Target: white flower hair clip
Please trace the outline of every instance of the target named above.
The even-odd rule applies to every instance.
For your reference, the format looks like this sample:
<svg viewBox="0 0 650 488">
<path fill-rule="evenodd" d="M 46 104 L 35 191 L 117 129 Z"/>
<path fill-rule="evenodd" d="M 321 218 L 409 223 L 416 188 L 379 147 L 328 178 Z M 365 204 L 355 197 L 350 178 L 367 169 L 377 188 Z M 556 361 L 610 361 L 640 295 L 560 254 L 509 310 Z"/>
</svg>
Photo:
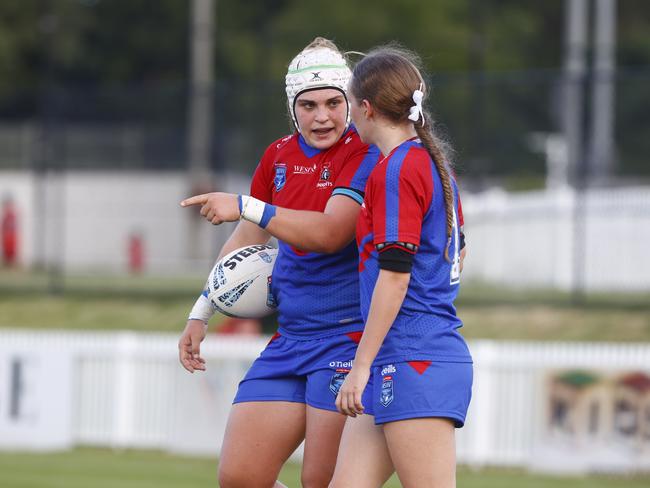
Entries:
<svg viewBox="0 0 650 488">
<path fill-rule="evenodd" d="M 410 113 L 408 119 L 414 122 L 418 121 L 421 116 L 422 120 L 422 124 L 424 127 L 425 120 L 422 108 L 422 103 L 424 95 L 422 90 L 424 85 L 420 82 L 420 87 L 413 92 L 412 98 L 415 104 L 415 105 L 410 108 Z"/>
</svg>

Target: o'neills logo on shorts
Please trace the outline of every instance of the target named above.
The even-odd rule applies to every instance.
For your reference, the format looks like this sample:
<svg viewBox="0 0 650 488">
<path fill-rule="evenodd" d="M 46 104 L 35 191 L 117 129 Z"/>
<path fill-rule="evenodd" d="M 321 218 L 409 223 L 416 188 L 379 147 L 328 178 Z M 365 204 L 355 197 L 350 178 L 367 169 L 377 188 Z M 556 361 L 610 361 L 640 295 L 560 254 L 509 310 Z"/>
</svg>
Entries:
<svg viewBox="0 0 650 488">
<path fill-rule="evenodd" d="M 346 361 L 333 361 L 329 363 L 329 367 L 340 369 L 338 368 L 345 369 L 351 369 L 353 364 L 353 360 L 350 360 Z"/>
<path fill-rule="evenodd" d="M 394 365 L 392 364 L 388 364 L 390 365 L 385 365 L 382 370 L 381 373 L 382 376 L 396 372 L 396 369 Z"/>
</svg>

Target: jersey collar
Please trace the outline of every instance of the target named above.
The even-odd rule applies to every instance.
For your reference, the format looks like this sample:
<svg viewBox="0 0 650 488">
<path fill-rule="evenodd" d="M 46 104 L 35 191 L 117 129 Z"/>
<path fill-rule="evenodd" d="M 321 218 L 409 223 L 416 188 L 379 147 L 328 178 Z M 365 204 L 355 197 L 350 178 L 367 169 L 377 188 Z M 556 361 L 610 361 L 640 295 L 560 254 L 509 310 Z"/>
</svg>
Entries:
<svg viewBox="0 0 650 488">
<path fill-rule="evenodd" d="M 305 140 L 301 133 L 299 135 L 298 140 L 299 146 L 304 154 L 309 158 L 311 158 L 321 153 L 322 150 L 313 147 L 308 144 Z M 350 126 L 346 129 L 337 142 L 341 140 L 347 136 L 352 130 L 356 130 L 351 123 Z"/>
</svg>

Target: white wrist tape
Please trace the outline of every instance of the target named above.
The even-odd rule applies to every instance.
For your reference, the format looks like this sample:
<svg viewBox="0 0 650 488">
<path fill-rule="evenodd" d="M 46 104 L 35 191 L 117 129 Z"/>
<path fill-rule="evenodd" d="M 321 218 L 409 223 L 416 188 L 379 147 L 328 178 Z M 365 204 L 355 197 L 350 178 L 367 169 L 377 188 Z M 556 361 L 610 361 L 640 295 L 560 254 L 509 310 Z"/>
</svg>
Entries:
<svg viewBox="0 0 650 488">
<path fill-rule="evenodd" d="M 207 324 L 211 317 L 215 314 L 216 310 L 206 296 L 201 294 L 195 303 L 189 315 L 188 320 L 192 319 L 196 320 L 200 320 Z"/>
<path fill-rule="evenodd" d="M 245 195 L 241 195 L 242 201 L 242 205 L 241 218 L 259 225 L 262 219 L 266 205 L 266 203 L 255 198 L 250 196 Z"/>
</svg>

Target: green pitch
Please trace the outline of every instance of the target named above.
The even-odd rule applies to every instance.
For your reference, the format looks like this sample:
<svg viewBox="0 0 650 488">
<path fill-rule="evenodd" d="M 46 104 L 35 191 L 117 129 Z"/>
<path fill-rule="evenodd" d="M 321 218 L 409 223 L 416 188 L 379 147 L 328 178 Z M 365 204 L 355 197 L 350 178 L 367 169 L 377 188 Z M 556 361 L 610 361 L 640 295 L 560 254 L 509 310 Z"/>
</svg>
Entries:
<svg viewBox="0 0 650 488">
<path fill-rule="evenodd" d="M 212 459 L 186 458 L 153 451 L 117 451 L 83 448 L 64 453 L 48 454 L 13 453 L 0 453 L 0 485 L 4 488 L 188 488 L 216 487 L 216 462 Z M 464 488 L 638 488 L 650 486 L 650 478 L 594 477 L 564 478 L 532 475 L 519 471 L 496 470 L 492 469 L 476 471 L 460 468 L 458 478 L 458 486 Z M 299 488 L 299 466 L 291 463 L 281 473 L 280 479 L 291 488 Z M 398 479 L 391 479 L 384 487 L 395 488 L 400 486 Z"/>
<path fill-rule="evenodd" d="M 63 286 L 62 293 L 49 293 L 45 276 L 0 270 L 0 328 L 161 331 L 180 333 L 184 326 L 187 315 L 203 283 L 201 278 L 157 278 L 148 276 L 80 277 L 66 277 L 62 279 Z M 462 286 L 457 304 L 459 315 L 465 324 L 461 331 L 467 339 L 538 340 L 547 341 L 611 341 L 650 342 L 650 294 L 587 295 L 580 303 L 575 303 L 571 294 L 551 291 L 522 291 L 475 285 Z M 266 333 L 271 333 L 276 325 L 268 319 L 265 323 Z M 221 317 L 216 315 L 210 324 L 215 329 Z"/>
</svg>

